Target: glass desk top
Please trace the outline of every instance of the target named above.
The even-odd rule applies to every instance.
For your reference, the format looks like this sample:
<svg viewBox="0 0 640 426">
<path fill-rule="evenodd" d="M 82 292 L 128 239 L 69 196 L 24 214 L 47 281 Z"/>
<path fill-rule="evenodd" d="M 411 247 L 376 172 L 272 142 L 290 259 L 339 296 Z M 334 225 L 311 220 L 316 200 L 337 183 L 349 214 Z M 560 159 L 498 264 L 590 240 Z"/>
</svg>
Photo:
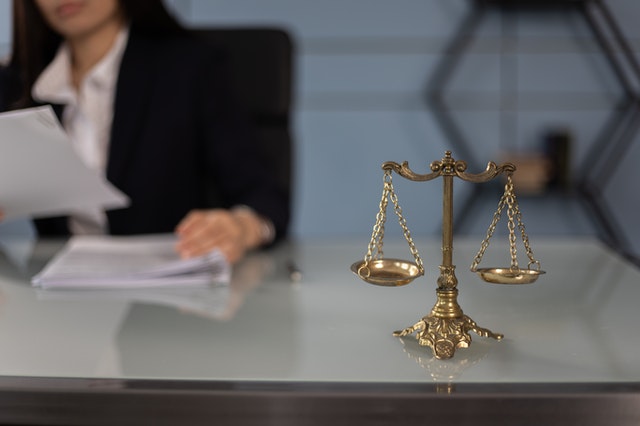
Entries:
<svg viewBox="0 0 640 426">
<path fill-rule="evenodd" d="M 348 269 L 351 263 L 363 257 L 366 244 L 346 240 L 292 242 L 266 252 L 253 254 L 235 268 L 231 286 L 200 289 L 93 291 L 38 290 L 31 287 L 28 280 L 62 244 L 57 241 L 39 241 L 29 261 L 21 266 L 4 257 L 0 269 L 0 376 L 86 378 L 294 382 L 457 383 L 591 383 L 640 382 L 640 334 L 636 328 L 640 320 L 640 271 L 593 239 L 535 239 L 531 244 L 547 273 L 534 284 L 513 286 L 486 284 L 467 269 L 480 244 L 460 237 L 454 244 L 460 306 L 480 326 L 505 335 L 501 342 L 471 334 L 473 340 L 470 348 L 457 350 L 453 360 L 435 360 L 430 348 L 419 346 L 414 336 L 392 337 L 392 332 L 411 325 L 429 312 L 434 303 L 440 253 L 438 241 L 416 241 L 425 263 L 426 274 L 407 286 L 391 288 L 367 285 Z M 504 266 L 508 261 L 507 245 L 496 241 L 491 245 L 483 261 L 487 266 Z M 389 256 L 406 252 L 401 242 L 388 242 L 384 252 Z M 292 280 L 292 272 L 301 272 L 301 280 Z"/>
</svg>

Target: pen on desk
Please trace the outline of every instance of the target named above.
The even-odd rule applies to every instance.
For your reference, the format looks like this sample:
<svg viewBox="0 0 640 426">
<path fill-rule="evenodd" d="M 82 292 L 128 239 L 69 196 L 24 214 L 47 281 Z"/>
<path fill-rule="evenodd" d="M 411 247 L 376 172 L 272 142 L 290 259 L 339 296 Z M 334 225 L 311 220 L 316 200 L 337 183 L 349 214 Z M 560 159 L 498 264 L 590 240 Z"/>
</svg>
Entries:
<svg viewBox="0 0 640 426">
<path fill-rule="evenodd" d="M 287 261 L 287 271 L 289 275 L 290 280 L 295 283 L 300 282 L 302 279 L 302 272 L 296 265 L 293 261 L 289 261 L 288 263 Z"/>
</svg>

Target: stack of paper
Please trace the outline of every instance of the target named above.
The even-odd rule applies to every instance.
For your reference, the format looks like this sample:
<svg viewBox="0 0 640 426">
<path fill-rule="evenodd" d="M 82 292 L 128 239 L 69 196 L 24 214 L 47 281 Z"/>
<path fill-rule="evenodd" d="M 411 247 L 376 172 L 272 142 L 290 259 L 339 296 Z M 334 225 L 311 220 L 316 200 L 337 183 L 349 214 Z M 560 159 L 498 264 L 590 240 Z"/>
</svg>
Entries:
<svg viewBox="0 0 640 426">
<path fill-rule="evenodd" d="M 216 250 L 204 256 L 187 259 L 180 259 L 175 250 L 176 238 L 172 235 L 126 237 L 112 236 L 74 236 L 66 245 L 32 280 L 32 285 L 46 289 L 63 288 L 67 289 L 96 288 L 102 289 L 183 286 L 208 286 L 214 283 L 228 284 L 230 280 L 231 268 L 222 253 Z"/>
</svg>

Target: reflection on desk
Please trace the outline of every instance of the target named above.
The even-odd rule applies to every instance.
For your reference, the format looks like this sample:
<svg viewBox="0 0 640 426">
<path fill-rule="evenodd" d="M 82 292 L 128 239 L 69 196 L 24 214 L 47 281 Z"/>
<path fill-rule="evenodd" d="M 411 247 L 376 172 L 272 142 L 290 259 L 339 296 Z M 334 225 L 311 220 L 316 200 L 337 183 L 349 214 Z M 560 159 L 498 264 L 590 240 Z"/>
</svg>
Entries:
<svg viewBox="0 0 640 426">
<path fill-rule="evenodd" d="M 505 399 L 532 396 L 553 405 L 554 399 L 539 396 L 568 392 L 593 422 L 595 418 L 591 401 L 598 396 L 611 403 L 615 394 L 634 404 L 616 406 L 617 420 L 639 419 L 640 378 L 638 313 L 640 271 L 593 239 L 536 239 L 536 253 L 548 273 L 535 284 L 509 287 L 483 283 L 466 268 L 475 254 L 478 242 L 464 239 L 455 242 L 460 306 L 480 324 L 506 336 L 502 342 L 474 336 L 471 347 L 457 351 L 453 360 L 436 360 L 410 336 L 400 339 L 390 334 L 428 313 L 434 302 L 439 259 L 439 243 L 415 238 L 426 267 L 426 276 L 405 287 L 389 288 L 366 285 L 349 271 L 349 265 L 363 256 L 365 248 L 362 241 L 300 241 L 281 245 L 269 251 L 254 253 L 236 267 L 227 293 L 212 288 L 205 303 L 184 303 L 185 297 L 155 297 L 152 292 L 85 294 L 81 300 L 56 293 L 42 294 L 29 285 L 30 274 L 36 273 L 63 243 L 54 241 L 39 241 L 26 271 L 12 266 L 7 258 L 0 259 L 0 291 L 3 296 L 0 321 L 0 393 L 29 388 L 51 405 L 60 404 L 81 418 L 82 414 L 69 408 L 71 402 L 54 397 L 64 387 L 84 391 L 73 394 L 97 395 L 91 404 L 100 408 L 105 392 L 123 391 L 123 398 L 142 397 L 136 412 L 113 409 L 113 415 L 140 415 L 163 397 L 198 393 L 199 410 L 192 415 L 272 416 L 314 415 L 321 421 L 330 413 L 357 421 L 380 408 L 381 397 L 394 415 L 384 419 L 397 421 L 400 408 L 420 420 L 427 414 L 409 404 L 437 398 L 440 392 L 465 398 L 497 398 L 509 407 Z M 507 262 L 508 243 L 494 242 L 484 257 L 488 266 L 499 266 Z M 403 242 L 386 241 L 385 254 L 403 253 Z M 299 283 L 290 280 L 291 262 L 305 272 Z M 246 412 L 247 392 L 261 403 Z M 487 422 L 495 410 L 477 408 Z M 361 411 L 343 410 L 347 400 Z M 436 416 L 444 408 L 430 407 L 429 416 Z M 310 401 L 314 404 L 292 405 L 283 401 Z M 284 404 L 274 411 L 273 404 Z M 39 400 L 31 395 L 32 405 Z M 133 396 L 126 390 L 137 389 Z"/>
</svg>

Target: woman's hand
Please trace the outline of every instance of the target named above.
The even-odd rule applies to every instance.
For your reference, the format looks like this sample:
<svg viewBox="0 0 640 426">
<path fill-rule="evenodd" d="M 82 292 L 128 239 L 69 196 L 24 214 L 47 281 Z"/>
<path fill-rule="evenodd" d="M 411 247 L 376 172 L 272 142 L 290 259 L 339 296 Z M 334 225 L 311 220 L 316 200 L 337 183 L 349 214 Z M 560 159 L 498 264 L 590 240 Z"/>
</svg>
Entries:
<svg viewBox="0 0 640 426">
<path fill-rule="evenodd" d="M 250 209 L 243 208 L 228 210 L 222 209 L 200 210 L 193 210 L 181 221 L 176 230 L 179 240 L 176 248 L 181 258 L 186 258 L 203 255 L 217 248 L 222 252 L 230 263 L 234 263 L 241 259 L 247 251 L 264 243 L 262 230 L 264 226 L 260 217 Z"/>
</svg>

